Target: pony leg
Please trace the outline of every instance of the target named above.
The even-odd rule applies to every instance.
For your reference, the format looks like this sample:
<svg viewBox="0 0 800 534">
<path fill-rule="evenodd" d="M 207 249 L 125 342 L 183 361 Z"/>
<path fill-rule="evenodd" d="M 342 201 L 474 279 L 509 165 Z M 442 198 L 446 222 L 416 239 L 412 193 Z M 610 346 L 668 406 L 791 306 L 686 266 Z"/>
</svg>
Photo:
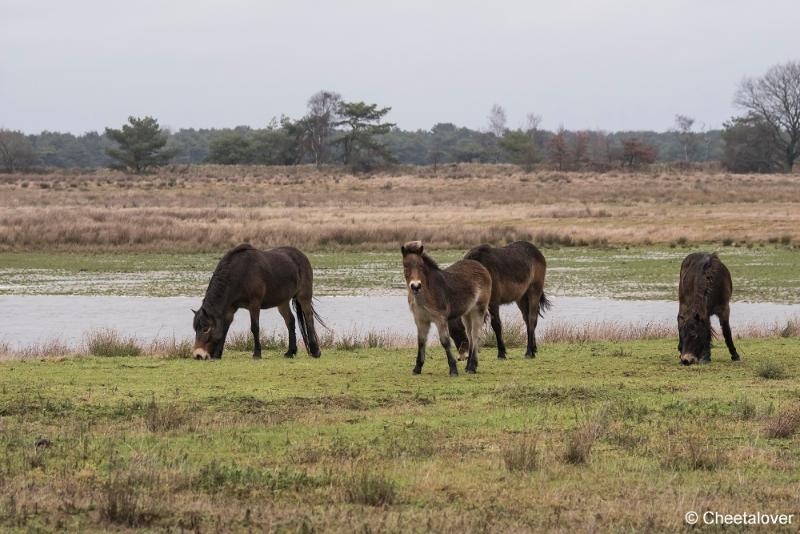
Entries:
<svg viewBox="0 0 800 534">
<path fill-rule="evenodd" d="M 278 310 L 285 322 L 288 332 L 288 349 L 284 354 L 284 356 L 290 358 L 295 356 L 297 352 L 297 344 L 295 324 L 295 319 L 290 308 L 289 301 L 287 301 L 278 306 Z"/>
<path fill-rule="evenodd" d="M 447 319 L 444 319 L 436 321 L 436 325 L 439 336 L 440 342 L 445 350 L 450 371 L 450 376 L 457 376 L 458 374 L 456 360 L 453 356 L 451 348 L 452 346 L 451 340 L 449 334 Z"/>
<path fill-rule="evenodd" d="M 231 322 L 230 320 L 226 320 L 224 326 L 222 339 L 221 339 L 214 352 L 211 356 L 211 359 L 221 359 L 225 344 L 228 332 Z"/>
<path fill-rule="evenodd" d="M 489 305 L 489 311 L 491 318 L 491 325 L 495 335 L 497 344 L 498 354 L 498 359 L 506 359 L 506 348 L 502 334 L 502 325 L 499 312 L 499 305 Z"/>
<path fill-rule="evenodd" d="M 683 349 L 682 329 L 685 322 L 685 321 L 680 314 L 677 318 L 678 328 L 678 338 L 679 336 L 678 345 L 678 350 L 679 354 L 682 353 Z"/>
<path fill-rule="evenodd" d="M 474 309 L 469 315 L 468 320 L 470 324 L 470 356 L 467 365 L 466 371 L 469 373 L 476 373 L 478 364 L 478 352 L 479 338 L 485 312 Z"/>
<path fill-rule="evenodd" d="M 532 304 L 529 292 L 520 299 L 517 303 L 522 313 L 526 327 L 527 343 L 525 358 L 534 358 L 537 351 L 535 337 L 535 332 L 536 322 L 538 318 L 538 301 Z"/>
<path fill-rule="evenodd" d="M 420 321 L 417 322 L 418 336 L 418 348 L 416 360 L 416 364 L 413 370 L 413 374 L 420 374 L 425 361 L 427 340 L 430 328 L 430 322 Z"/>
<path fill-rule="evenodd" d="M 251 331 L 254 338 L 254 346 L 253 359 L 261 359 L 261 349 L 259 325 L 260 309 L 258 302 L 256 305 L 251 306 L 249 310 L 251 321 Z"/>
<path fill-rule="evenodd" d="M 468 348 L 467 325 L 463 322 L 463 318 L 457 318 L 449 322 L 448 329 L 449 327 L 450 336 L 455 346 L 459 353 L 458 359 L 461 360 L 466 359 L 466 355 L 468 352 Z"/>
<path fill-rule="evenodd" d="M 734 345 L 729 320 L 730 311 L 729 306 L 725 306 L 724 310 L 720 313 L 718 315 L 720 322 L 724 339 L 732 360 L 736 361 L 740 360 L 740 356 L 737 351 Z"/>
</svg>

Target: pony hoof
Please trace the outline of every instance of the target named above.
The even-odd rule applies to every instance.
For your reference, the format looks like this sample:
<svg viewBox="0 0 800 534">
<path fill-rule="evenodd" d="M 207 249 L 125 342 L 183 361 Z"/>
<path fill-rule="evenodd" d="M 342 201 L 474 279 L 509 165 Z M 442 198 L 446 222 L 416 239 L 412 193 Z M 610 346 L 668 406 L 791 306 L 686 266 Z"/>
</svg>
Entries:
<svg viewBox="0 0 800 534">
<path fill-rule="evenodd" d="M 741 359 L 740 355 L 736 354 L 734 354 L 731 356 L 731 360 L 734 361 L 739 361 Z"/>
<path fill-rule="evenodd" d="M 314 358 L 320 358 L 321 356 L 321 351 L 317 350 L 317 351 L 311 353 L 311 356 Z"/>
<path fill-rule="evenodd" d="M 253 357 L 253 359 L 258 360 L 262 359 L 262 358 L 261 354 L 255 354 L 251 357 Z"/>
<path fill-rule="evenodd" d="M 458 371 L 456 370 L 451 370 L 449 374 L 451 377 L 455 377 L 458 376 Z"/>
<path fill-rule="evenodd" d="M 421 368 L 416 367 L 412 370 L 412 374 L 414 375 L 418 375 L 421 374 Z"/>
<path fill-rule="evenodd" d="M 476 370 L 474 369 L 467 369 L 464 371 L 468 374 L 476 374 Z"/>
<path fill-rule="evenodd" d="M 294 357 L 296 353 L 294 352 L 286 352 L 285 354 L 284 352 L 284 357 L 287 358 L 294 358 Z"/>
<path fill-rule="evenodd" d="M 712 360 L 703 358 L 703 359 L 700 360 L 699 363 L 704 365 L 706 364 L 710 364 Z"/>
<path fill-rule="evenodd" d="M 525 356 L 526 359 L 534 359 L 535 357 L 535 353 L 526 353 Z"/>
<path fill-rule="evenodd" d="M 507 357 L 505 353 L 499 353 L 497 357 L 500 360 L 506 360 L 507 358 Z"/>
</svg>

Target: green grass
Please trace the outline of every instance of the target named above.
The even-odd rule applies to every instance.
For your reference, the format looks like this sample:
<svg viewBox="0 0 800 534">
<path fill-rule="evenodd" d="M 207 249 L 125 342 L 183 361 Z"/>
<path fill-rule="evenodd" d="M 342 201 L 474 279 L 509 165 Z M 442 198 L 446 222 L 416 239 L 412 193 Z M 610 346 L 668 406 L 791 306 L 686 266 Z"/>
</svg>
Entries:
<svg viewBox="0 0 800 534">
<path fill-rule="evenodd" d="M 691 249 L 679 246 L 669 247 L 592 248 L 584 247 L 542 248 L 548 259 L 547 290 L 554 294 L 569 296 L 593 296 L 623 299 L 675 299 L 680 261 L 692 250 L 717 250 L 731 271 L 734 282 L 734 300 L 798 303 L 800 299 L 800 250 L 778 245 L 757 246 L 752 248 L 730 246 L 702 245 Z M 6 253 L 0 253 L 0 294 L 80 294 L 169 296 L 202 294 L 221 254 L 67 253 Z M 377 291 L 402 291 L 403 284 L 399 252 L 316 252 L 309 255 L 315 270 L 315 290 L 318 295 L 354 294 L 373 294 Z M 431 253 L 445 265 L 463 256 L 463 250 L 436 250 Z"/>
<path fill-rule="evenodd" d="M 39 361 L 0 362 L 0 530 L 102 530 L 126 528 L 216 531 L 350 532 L 354 531 L 441 532 L 574 530 L 621 531 L 681 531 L 685 511 L 799 513 L 800 457 L 796 417 L 800 388 L 795 380 L 766 380 L 756 372 L 763 361 L 776 362 L 791 376 L 800 376 L 800 338 L 738 340 L 743 360 L 731 363 L 723 347 L 715 347 L 710 366 L 679 366 L 674 340 L 543 345 L 536 360 L 524 360 L 517 348 L 501 363 L 486 349 L 477 374 L 449 378 L 441 348 L 432 348 L 422 375 L 412 376 L 414 349 L 327 350 L 319 361 L 302 355 L 289 361 L 273 350 L 254 362 L 246 352 L 230 352 L 219 362 L 143 357 L 92 357 Z"/>
</svg>

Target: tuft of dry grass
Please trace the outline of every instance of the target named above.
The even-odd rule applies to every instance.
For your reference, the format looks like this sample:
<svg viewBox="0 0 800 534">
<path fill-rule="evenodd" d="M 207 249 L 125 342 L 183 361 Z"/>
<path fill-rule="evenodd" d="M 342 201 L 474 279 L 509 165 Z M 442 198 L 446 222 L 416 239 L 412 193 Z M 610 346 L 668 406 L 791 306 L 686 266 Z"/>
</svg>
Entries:
<svg viewBox="0 0 800 534">
<path fill-rule="evenodd" d="M 137 340 L 133 337 L 124 337 L 114 330 L 106 329 L 87 334 L 86 344 L 89 354 L 93 356 L 110 357 L 138 356 L 143 353 L 143 349 Z"/>
<path fill-rule="evenodd" d="M 191 414 L 188 409 L 175 403 L 159 403 L 152 397 L 144 409 L 144 422 L 147 429 L 151 432 L 166 432 L 179 429 L 184 427 L 191 422 L 192 418 Z"/>
<path fill-rule="evenodd" d="M 575 465 L 584 464 L 588 462 L 594 444 L 605 434 L 608 421 L 607 412 L 602 411 L 589 417 L 585 420 L 579 423 L 567 436 L 563 458 L 564 462 Z"/>
<path fill-rule="evenodd" d="M 677 440 L 672 440 L 668 442 L 666 449 L 662 454 L 662 465 L 667 468 L 674 469 L 705 470 L 709 471 L 717 469 L 726 465 L 728 460 L 726 452 L 721 449 L 709 438 L 692 435 L 683 437 Z"/>
<path fill-rule="evenodd" d="M 783 365 L 778 362 L 770 360 L 764 360 L 759 363 L 756 372 L 759 377 L 770 380 L 776 380 L 788 378 L 788 374 Z"/>
<path fill-rule="evenodd" d="M 146 351 L 146 354 L 170 359 L 191 358 L 192 342 L 187 339 L 178 340 L 174 336 L 167 338 L 157 338 L 152 341 Z"/>
<path fill-rule="evenodd" d="M 538 448 L 538 440 L 528 435 L 512 439 L 502 447 L 502 455 L 504 464 L 507 470 L 511 472 L 532 472 L 538 469 L 541 465 L 542 459 L 541 454 Z"/>
<path fill-rule="evenodd" d="M 341 482 L 345 500 L 350 503 L 374 506 L 382 506 L 394 504 L 396 497 L 396 483 L 384 473 L 372 470 L 365 466 L 361 466 L 354 469 L 350 475 L 343 477 Z"/>
<path fill-rule="evenodd" d="M 788 438 L 794 435 L 800 428 L 800 405 L 795 405 L 788 408 L 777 415 L 769 419 L 765 424 L 763 430 L 764 436 L 768 438 Z"/>
</svg>

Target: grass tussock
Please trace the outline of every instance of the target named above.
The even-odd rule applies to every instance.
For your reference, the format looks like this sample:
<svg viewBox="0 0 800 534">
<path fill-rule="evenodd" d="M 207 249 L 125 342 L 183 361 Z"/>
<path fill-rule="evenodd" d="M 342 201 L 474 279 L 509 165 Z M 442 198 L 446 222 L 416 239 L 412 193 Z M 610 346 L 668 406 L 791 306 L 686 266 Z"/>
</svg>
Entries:
<svg viewBox="0 0 800 534">
<path fill-rule="evenodd" d="M 755 418 L 757 411 L 755 403 L 745 396 L 740 396 L 732 402 L 731 409 L 732 415 L 736 418 L 742 420 L 750 420 Z"/>
<path fill-rule="evenodd" d="M 768 419 L 763 428 L 763 433 L 766 438 L 779 438 L 783 439 L 791 437 L 800 430 L 800 405 L 795 405 L 786 409 L 777 415 Z"/>
<path fill-rule="evenodd" d="M 144 419 L 145 427 L 151 432 L 157 433 L 162 432 L 167 432 L 184 428 L 192 422 L 192 414 L 188 409 L 176 403 L 161 403 L 156 401 L 154 397 L 145 405 L 144 414 Z"/>
<path fill-rule="evenodd" d="M 542 461 L 542 455 L 539 449 L 539 441 L 535 438 L 527 435 L 512 439 L 502 447 L 502 456 L 504 465 L 507 470 L 511 472 L 533 472 L 540 468 Z"/>
<path fill-rule="evenodd" d="M 372 506 L 384 506 L 393 504 L 396 500 L 397 492 L 395 482 L 384 473 L 374 470 L 363 465 L 354 469 L 351 475 L 344 477 L 341 483 L 346 502 Z"/>
<path fill-rule="evenodd" d="M 86 344 L 89 354 L 93 356 L 106 357 L 114 357 L 137 356 L 141 355 L 144 351 L 138 341 L 132 337 L 124 337 L 114 330 L 102 330 L 88 334 Z"/>
<path fill-rule="evenodd" d="M 152 486 L 152 481 L 143 480 L 141 474 L 125 470 L 120 470 L 112 473 L 110 477 L 101 487 L 98 505 L 101 518 L 107 522 L 119 526 L 133 528 L 141 528 L 150 526 L 158 517 L 164 513 L 159 507 L 157 499 L 150 493 L 143 491 L 142 487 Z"/>
<path fill-rule="evenodd" d="M 662 454 L 662 467 L 674 470 L 703 470 L 710 471 L 718 469 L 726 465 L 728 461 L 727 453 L 723 450 L 710 438 L 691 435 L 669 441 L 665 450 Z"/>
<path fill-rule="evenodd" d="M 608 424 L 608 417 L 607 412 L 602 411 L 589 417 L 577 425 L 572 431 L 567 434 L 563 459 L 565 463 L 576 465 L 584 464 L 588 463 L 593 448 L 596 442 L 605 434 Z"/>
<path fill-rule="evenodd" d="M 757 376 L 768 380 L 778 380 L 788 378 L 788 373 L 783 365 L 777 361 L 769 360 L 764 360 L 759 363 L 756 370 Z"/>
</svg>

